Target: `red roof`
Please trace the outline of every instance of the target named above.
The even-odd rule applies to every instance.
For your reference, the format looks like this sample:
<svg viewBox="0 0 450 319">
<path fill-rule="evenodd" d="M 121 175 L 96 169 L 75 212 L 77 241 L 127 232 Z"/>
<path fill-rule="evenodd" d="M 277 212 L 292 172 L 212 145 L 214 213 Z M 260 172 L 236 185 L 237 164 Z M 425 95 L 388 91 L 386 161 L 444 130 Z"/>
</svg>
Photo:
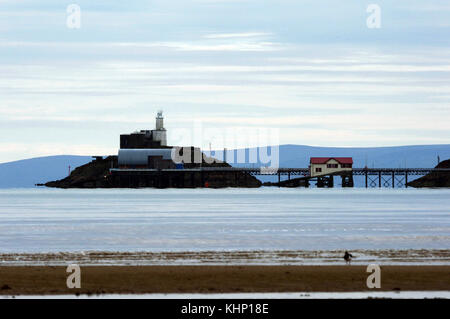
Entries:
<svg viewBox="0 0 450 319">
<path fill-rule="evenodd" d="M 310 160 L 310 164 L 325 164 L 331 159 L 333 159 L 337 161 L 338 163 L 343 164 L 353 164 L 353 161 L 351 157 L 311 157 Z"/>
</svg>

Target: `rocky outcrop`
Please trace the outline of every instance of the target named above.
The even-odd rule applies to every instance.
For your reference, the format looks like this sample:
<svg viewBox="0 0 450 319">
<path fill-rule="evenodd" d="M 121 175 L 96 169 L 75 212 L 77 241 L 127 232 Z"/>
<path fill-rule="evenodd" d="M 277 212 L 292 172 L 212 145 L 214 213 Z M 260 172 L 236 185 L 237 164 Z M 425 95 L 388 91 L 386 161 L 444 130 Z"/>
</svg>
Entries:
<svg viewBox="0 0 450 319">
<path fill-rule="evenodd" d="M 173 172 L 156 172 L 152 175 L 140 176 L 135 175 L 125 176 L 113 176 L 110 172 L 110 168 L 118 167 L 117 156 L 110 156 L 103 159 L 99 158 L 77 168 L 67 177 L 61 180 L 48 182 L 43 184 L 48 187 L 63 188 L 136 188 L 147 187 L 170 188 L 181 188 L 204 187 L 216 188 L 231 187 L 256 188 L 261 186 L 261 182 L 253 176 L 247 173 L 241 172 L 186 172 L 181 169 Z M 228 163 L 220 162 L 209 163 L 212 162 L 207 160 L 202 163 L 201 167 L 231 167 Z M 201 164 L 187 164 L 184 168 L 198 168 Z"/>
<path fill-rule="evenodd" d="M 450 187 L 450 171 L 446 172 L 440 172 L 432 172 L 407 184 L 409 187 L 422 188 L 435 188 Z M 434 168 L 441 168 L 450 169 L 450 159 L 441 162 Z"/>
<path fill-rule="evenodd" d="M 72 171 L 70 175 L 63 179 L 55 181 L 51 181 L 44 184 L 47 187 L 64 188 L 113 188 L 114 186 L 110 177 L 109 170 L 110 168 L 117 167 L 117 156 L 109 156 L 103 159 L 97 159 L 84 165 L 78 167 Z"/>
</svg>

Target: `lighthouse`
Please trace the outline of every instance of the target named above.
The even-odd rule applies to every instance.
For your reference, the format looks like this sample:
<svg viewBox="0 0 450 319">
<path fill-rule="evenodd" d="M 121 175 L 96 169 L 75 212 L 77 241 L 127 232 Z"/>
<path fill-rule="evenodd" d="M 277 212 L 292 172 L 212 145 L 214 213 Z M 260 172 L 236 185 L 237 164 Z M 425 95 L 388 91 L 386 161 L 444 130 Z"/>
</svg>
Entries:
<svg viewBox="0 0 450 319">
<path fill-rule="evenodd" d="M 165 130 L 164 128 L 163 121 L 164 117 L 163 119 L 163 111 L 161 110 L 157 112 L 156 123 L 156 130 Z"/>
<path fill-rule="evenodd" d="M 161 110 L 157 112 L 156 121 L 156 125 L 155 130 L 152 131 L 153 139 L 155 141 L 160 141 L 160 145 L 163 146 L 167 146 L 167 142 L 166 129 L 164 128 L 163 119 L 164 121 L 163 115 L 163 111 Z"/>
<path fill-rule="evenodd" d="M 144 149 L 165 148 L 167 145 L 167 134 L 163 121 L 164 120 L 162 111 L 158 111 L 156 118 L 156 124 L 155 129 L 151 130 L 144 130 L 136 131 L 130 134 L 124 134 L 120 135 L 120 149 Z"/>
</svg>

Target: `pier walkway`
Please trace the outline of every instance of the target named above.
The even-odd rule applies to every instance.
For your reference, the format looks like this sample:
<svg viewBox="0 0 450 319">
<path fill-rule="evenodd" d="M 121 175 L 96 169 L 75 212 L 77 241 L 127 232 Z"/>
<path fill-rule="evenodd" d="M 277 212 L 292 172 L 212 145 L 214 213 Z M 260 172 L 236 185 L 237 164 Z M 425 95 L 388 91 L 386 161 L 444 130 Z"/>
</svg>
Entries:
<svg viewBox="0 0 450 319">
<path fill-rule="evenodd" d="M 199 173 L 206 176 L 209 173 L 227 172 L 229 173 L 236 172 L 246 173 L 254 176 L 273 175 L 278 176 L 278 183 L 281 183 L 281 176 L 287 176 L 288 180 L 295 179 L 299 181 L 306 181 L 306 187 L 312 181 L 317 181 L 318 185 L 326 187 L 333 187 L 332 176 L 341 176 L 343 179 L 343 187 L 353 187 L 353 176 L 364 176 L 365 188 L 374 187 L 393 187 L 391 188 L 407 187 L 408 179 L 409 176 L 423 176 L 432 172 L 441 173 L 450 173 L 450 169 L 438 168 L 353 168 L 352 171 L 343 171 L 330 174 L 315 176 L 310 176 L 309 168 L 275 168 L 265 167 L 259 168 L 237 167 L 200 167 L 202 168 L 178 169 L 139 169 L 113 168 L 109 171 L 114 175 L 142 176 L 158 174 L 185 173 Z"/>
</svg>

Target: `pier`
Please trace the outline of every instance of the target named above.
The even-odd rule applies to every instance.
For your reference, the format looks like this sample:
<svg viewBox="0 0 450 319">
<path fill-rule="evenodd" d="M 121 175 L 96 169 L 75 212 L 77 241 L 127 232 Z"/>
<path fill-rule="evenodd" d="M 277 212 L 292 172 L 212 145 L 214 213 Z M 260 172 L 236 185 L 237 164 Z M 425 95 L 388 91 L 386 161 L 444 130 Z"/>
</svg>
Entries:
<svg viewBox="0 0 450 319">
<path fill-rule="evenodd" d="M 110 169 L 110 173 L 118 182 L 126 187 L 130 186 L 179 187 L 183 187 L 189 184 L 193 187 L 203 187 L 211 174 L 223 174 L 229 176 L 236 176 L 235 180 L 237 180 L 238 173 L 245 173 L 246 175 L 257 176 L 271 175 L 278 177 L 278 186 L 290 182 L 290 187 L 309 186 L 311 182 L 316 182 L 317 187 L 334 187 L 333 176 L 340 176 L 342 179 L 342 187 L 353 187 L 353 176 L 364 176 L 364 184 L 366 188 L 406 188 L 409 176 L 423 176 L 432 172 L 439 173 L 449 173 L 450 169 L 440 168 L 354 168 L 350 171 L 334 172 L 330 174 L 311 176 L 309 168 L 263 168 L 229 167 L 205 167 L 203 168 L 179 169 L 134 169 L 114 168 Z M 146 181 L 150 178 L 156 181 L 150 186 Z M 287 180 L 281 180 L 281 176 L 287 176 Z"/>
</svg>

